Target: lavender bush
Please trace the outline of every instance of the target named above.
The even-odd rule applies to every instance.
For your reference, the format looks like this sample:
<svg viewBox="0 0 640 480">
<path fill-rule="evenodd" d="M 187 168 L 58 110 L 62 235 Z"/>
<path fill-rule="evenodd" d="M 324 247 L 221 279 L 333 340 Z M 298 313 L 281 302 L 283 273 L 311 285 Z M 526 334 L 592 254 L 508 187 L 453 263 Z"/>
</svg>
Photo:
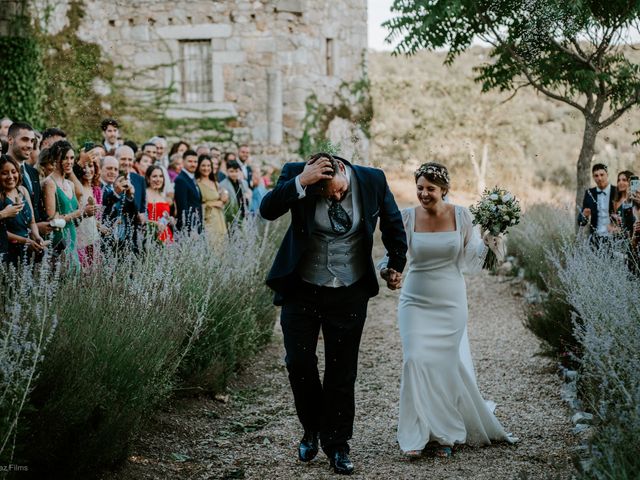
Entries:
<svg viewBox="0 0 640 480">
<path fill-rule="evenodd" d="M 20 265 L 17 270 L 13 268 L 0 268 L 0 287 L 3 291 L 0 296 L 0 460 L 5 464 L 10 464 L 13 458 L 15 440 L 21 414 L 36 379 L 36 370 L 43 357 L 43 352 L 51 338 L 56 326 L 56 317 L 52 310 L 52 302 L 59 282 L 58 271 L 52 271 L 45 267 L 35 271 Z"/>
<path fill-rule="evenodd" d="M 542 292 L 539 302 L 530 305 L 527 312 L 526 326 L 539 338 L 543 341 L 543 352 L 551 356 L 561 356 L 566 363 L 571 362 L 568 353 L 575 353 L 578 348 L 573 332 L 572 321 L 572 309 L 557 284 L 557 268 L 549 256 L 549 252 L 560 252 L 563 246 L 572 243 L 575 239 L 575 221 L 569 208 L 560 208 L 546 204 L 537 204 L 528 208 L 522 217 L 521 223 L 510 230 L 507 243 L 509 253 L 517 258 L 518 265 L 524 270 L 524 278 Z"/>
<path fill-rule="evenodd" d="M 50 310 L 59 323 L 37 371 L 38 376 L 17 438 L 16 460 L 36 471 L 63 471 L 70 476 L 84 476 L 100 467 L 115 463 L 125 456 L 131 439 L 154 410 L 177 387 L 188 386 L 207 391 L 221 387 L 239 363 L 249 358 L 271 335 L 276 314 L 263 280 L 275 248 L 274 230 L 252 221 L 243 223 L 219 249 L 213 251 L 205 236 L 184 237 L 171 246 L 150 249 L 141 255 L 121 254 L 116 258 L 104 258 L 86 272 L 61 276 L 50 296 Z M 20 286 L 29 279 L 23 277 L 16 280 Z M 33 306 L 33 296 L 24 302 Z"/>
<path fill-rule="evenodd" d="M 559 252 L 551 256 L 558 273 L 561 288 L 567 300 L 575 310 L 580 320 L 574 323 L 575 335 L 581 345 L 580 372 L 578 379 L 583 401 L 594 414 L 597 420 L 591 445 L 592 467 L 584 476 L 590 478 L 623 480 L 636 478 L 640 469 L 640 458 L 637 447 L 640 434 L 640 338 L 640 279 L 630 273 L 625 257 L 626 242 L 594 251 L 588 243 L 568 244 Z"/>
</svg>

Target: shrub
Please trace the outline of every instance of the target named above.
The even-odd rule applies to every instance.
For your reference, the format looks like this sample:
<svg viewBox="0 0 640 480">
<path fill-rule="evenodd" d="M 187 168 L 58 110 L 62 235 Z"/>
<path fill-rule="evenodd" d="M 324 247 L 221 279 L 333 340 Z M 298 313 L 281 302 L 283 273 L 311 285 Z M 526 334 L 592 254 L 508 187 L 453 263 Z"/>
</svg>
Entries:
<svg viewBox="0 0 640 480">
<path fill-rule="evenodd" d="M 637 440 L 640 435 L 640 322 L 640 291 L 638 287 L 639 279 L 630 273 L 625 262 L 623 247 L 619 245 L 594 251 L 588 244 L 580 243 L 573 245 L 568 245 L 553 257 L 563 292 L 581 320 L 574 323 L 575 335 L 582 347 L 581 366 L 578 379 L 583 402 L 590 407 L 597 421 L 591 441 L 592 467 L 585 475 L 589 478 L 622 480 L 636 478 L 640 468 L 640 458 L 637 447 Z"/>
<path fill-rule="evenodd" d="M 58 326 L 38 370 L 38 377 L 18 434 L 16 460 L 39 472 L 63 472 L 64 478 L 83 477 L 99 468 L 116 463 L 126 455 L 130 441 L 150 414 L 184 378 L 199 389 L 221 388 L 238 363 L 246 359 L 270 338 L 275 318 L 268 291 L 264 285 L 265 269 L 273 255 L 275 235 L 281 234 L 278 228 L 259 228 L 256 222 L 246 221 L 219 251 L 212 252 L 205 236 L 186 237 L 165 248 L 153 248 L 137 256 L 123 254 L 97 262 L 86 272 L 61 276 L 50 309 L 58 319 Z M 21 290 L 28 277 L 16 281 Z M 37 302 L 30 307 L 39 309 Z"/>
<path fill-rule="evenodd" d="M 275 247 L 275 240 L 281 237 L 280 223 L 263 225 L 261 220 L 250 218 L 233 227 L 225 253 L 211 260 L 212 268 L 203 279 L 189 279 L 196 285 L 199 281 L 213 285 L 213 290 L 204 309 L 204 323 L 202 332 L 187 355 L 181 367 L 180 375 L 187 386 L 214 391 L 222 388 L 236 365 L 249 357 L 270 339 L 275 317 L 275 309 L 271 303 L 272 294 L 264 283 L 265 273 L 272 260 Z"/>
<path fill-rule="evenodd" d="M 535 335 L 543 341 L 545 354 L 553 356 L 561 355 L 568 362 L 567 352 L 577 353 L 577 343 L 573 335 L 572 320 L 572 310 L 558 286 L 556 266 L 548 253 L 561 251 L 563 245 L 570 244 L 575 240 L 575 225 L 571 212 L 567 209 L 562 209 L 546 204 L 537 204 L 527 209 L 519 225 L 510 230 L 507 242 L 509 253 L 518 259 L 518 264 L 524 269 L 524 278 L 545 292 L 540 303 L 531 305 L 527 313 L 525 324 Z"/>
<path fill-rule="evenodd" d="M 59 282 L 58 271 L 51 271 L 46 268 L 34 270 L 20 266 L 18 270 L 7 268 L 1 271 L 0 284 L 2 291 L 0 298 L 0 309 L 2 316 L 0 327 L 0 463 L 10 464 L 12 460 L 15 440 L 21 413 L 36 380 L 36 369 L 43 357 L 43 353 L 56 327 L 56 316 L 51 312 L 52 302 Z"/>
<path fill-rule="evenodd" d="M 202 319 L 190 294 L 182 289 L 182 281 L 194 272 L 184 270 L 182 262 L 188 255 L 182 248 L 168 248 L 152 250 L 139 260 L 130 254 L 121 256 L 113 261 L 104 261 L 84 274 L 67 276 L 61 284 L 55 299 L 55 307 L 59 320 L 59 326 L 47 351 L 31 401 L 33 411 L 27 415 L 29 430 L 23 432 L 25 463 L 40 471 L 64 471 L 66 475 L 74 476 L 103 465 L 109 465 L 124 457 L 131 436 L 138 428 L 140 423 L 169 393 L 173 384 L 173 377 L 192 335 L 197 335 Z"/>
<path fill-rule="evenodd" d="M 553 263 L 547 257 L 548 251 L 557 251 L 565 244 L 572 241 L 575 237 L 575 222 L 572 212 L 567 208 L 560 208 L 547 204 L 535 204 L 527 209 L 522 216 L 521 223 L 510 230 L 507 242 L 509 253 L 518 259 L 518 264 L 524 269 L 525 279 L 534 283 L 541 289 L 547 289 L 547 282 L 555 276 Z"/>
</svg>

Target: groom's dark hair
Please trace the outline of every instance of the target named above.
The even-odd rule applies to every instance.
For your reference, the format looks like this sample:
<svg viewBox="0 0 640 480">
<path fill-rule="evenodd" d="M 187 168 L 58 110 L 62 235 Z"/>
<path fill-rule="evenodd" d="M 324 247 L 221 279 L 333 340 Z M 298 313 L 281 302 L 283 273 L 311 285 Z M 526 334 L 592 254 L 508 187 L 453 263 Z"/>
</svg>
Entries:
<svg viewBox="0 0 640 480">
<path fill-rule="evenodd" d="M 314 154 L 309 157 L 308 163 L 313 163 L 318 160 L 323 159 L 328 159 L 331 163 L 332 172 L 325 173 L 333 178 L 339 170 L 338 162 L 331 154 L 324 152 L 320 152 L 315 154 Z"/>
</svg>

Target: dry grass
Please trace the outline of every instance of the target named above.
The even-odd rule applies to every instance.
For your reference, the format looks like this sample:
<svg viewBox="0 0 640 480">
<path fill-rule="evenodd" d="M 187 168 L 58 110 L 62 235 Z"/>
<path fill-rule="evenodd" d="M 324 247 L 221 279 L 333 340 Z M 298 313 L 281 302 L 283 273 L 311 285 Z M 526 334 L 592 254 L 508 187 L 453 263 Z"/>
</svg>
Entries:
<svg viewBox="0 0 640 480">
<path fill-rule="evenodd" d="M 481 93 L 480 85 L 473 81 L 473 67 L 487 60 L 487 50 L 476 47 L 460 57 L 452 67 L 443 66 L 444 53 L 421 52 L 413 57 L 393 57 L 388 53 L 372 52 L 368 59 L 375 113 L 372 129 L 371 156 L 373 163 L 411 182 L 411 173 L 421 162 L 438 161 L 449 166 L 453 173 L 454 187 L 457 191 L 476 192 L 476 180 L 470 160 L 471 151 L 480 159 L 484 143 L 488 145 L 489 165 L 486 178 L 488 186 L 499 184 L 507 186 L 527 204 L 543 201 L 566 203 L 574 199 L 575 167 L 581 143 L 583 123 L 581 115 L 570 107 L 537 94 L 531 89 L 522 89 L 512 100 L 505 102 L 511 93 Z M 601 133 L 596 146 L 596 160 L 609 164 L 612 172 L 628 168 L 640 172 L 640 147 L 630 145 L 635 139 L 633 134 L 640 126 L 640 110 L 624 116 L 614 125 Z M 396 185 L 395 192 L 401 196 L 408 187 Z"/>
</svg>

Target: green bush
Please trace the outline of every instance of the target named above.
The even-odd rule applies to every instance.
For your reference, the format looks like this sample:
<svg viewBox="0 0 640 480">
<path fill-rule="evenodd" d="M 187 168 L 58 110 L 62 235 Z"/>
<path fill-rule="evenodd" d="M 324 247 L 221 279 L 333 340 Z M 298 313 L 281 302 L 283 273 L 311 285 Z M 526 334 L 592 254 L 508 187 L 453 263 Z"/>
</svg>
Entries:
<svg viewBox="0 0 640 480">
<path fill-rule="evenodd" d="M 276 237 L 282 233 L 277 224 L 259 227 L 254 221 L 247 221 L 235 232 L 219 252 L 211 250 L 205 236 L 184 238 L 165 248 L 153 248 L 138 257 L 127 255 L 102 260 L 87 271 L 76 274 L 68 272 L 53 283 L 56 293 L 52 298 L 50 309 L 58 319 L 58 325 L 38 370 L 37 381 L 21 419 L 14 463 L 26 464 L 34 472 L 59 472 L 66 478 L 81 478 L 102 467 L 112 465 L 125 457 L 130 441 L 153 410 L 177 387 L 190 386 L 209 391 L 221 388 L 238 364 L 246 360 L 270 338 L 275 319 L 275 310 L 270 301 L 271 296 L 264 284 L 265 271 L 274 253 Z M 7 303 L 5 309 L 18 308 L 20 304 L 13 295 L 13 304 Z M 0 412 L 5 410 L 4 398 L 0 398 Z"/>
<path fill-rule="evenodd" d="M 577 354 L 578 346 L 573 334 L 572 315 L 573 311 L 559 287 L 557 279 L 557 268 L 549 254 L 555 252 L 561 252 L 563 245 L 574 243 L 576 237 L 573 217 L 570 211 L 545 204 L 537 204 L 527 209 L 523 215 L 520 224 L 510 231 L 507 243 L 509 253 L 517 258 L 518 264 L 524 271 L 524 278 L 543 292 L 542 301 L 529 307 L 525 324 L 535 335 L 543 341 L 544 353 L 553 356 L 562 356 L 563 360 L 570 361 L 570 353 Z"/>
</svg>

